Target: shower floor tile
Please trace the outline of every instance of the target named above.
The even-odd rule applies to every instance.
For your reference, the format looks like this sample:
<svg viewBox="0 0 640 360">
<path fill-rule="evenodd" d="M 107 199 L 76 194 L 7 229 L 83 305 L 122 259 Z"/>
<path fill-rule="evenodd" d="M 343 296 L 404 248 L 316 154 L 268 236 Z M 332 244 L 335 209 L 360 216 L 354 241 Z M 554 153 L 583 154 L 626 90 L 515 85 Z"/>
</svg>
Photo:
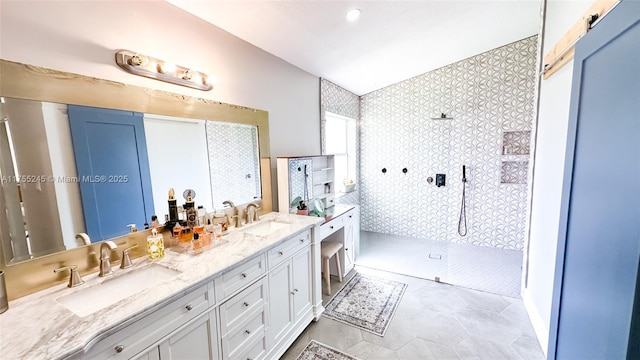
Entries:
<svg viewBox="0 0 640 360">
<path fill-rule="evenodd" d="M 464 244 L 453 243 L 362 231 L 360 241 L 360 253 L 356 260 L 357 265 L 426 279 L 439 281 L 468 288 L 516 298 L 520 298 L 522 258 L 522 251 L 508 250 Z"/>
</svg>

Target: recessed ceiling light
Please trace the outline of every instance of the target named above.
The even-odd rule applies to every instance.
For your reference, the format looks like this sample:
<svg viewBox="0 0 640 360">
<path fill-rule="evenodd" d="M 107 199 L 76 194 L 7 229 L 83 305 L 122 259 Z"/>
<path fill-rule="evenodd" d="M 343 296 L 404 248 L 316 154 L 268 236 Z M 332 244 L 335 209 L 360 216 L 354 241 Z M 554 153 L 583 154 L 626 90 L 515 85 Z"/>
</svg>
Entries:
<svg viewBox="0 0 640 360">
<path fill-rule="evenodd" d="M 346 19 L 351 22 L 356 21 L 360 16 L 360 9 L 353 9 L 349 11 L 348 11 L 346 15 Z"/>
</svg>

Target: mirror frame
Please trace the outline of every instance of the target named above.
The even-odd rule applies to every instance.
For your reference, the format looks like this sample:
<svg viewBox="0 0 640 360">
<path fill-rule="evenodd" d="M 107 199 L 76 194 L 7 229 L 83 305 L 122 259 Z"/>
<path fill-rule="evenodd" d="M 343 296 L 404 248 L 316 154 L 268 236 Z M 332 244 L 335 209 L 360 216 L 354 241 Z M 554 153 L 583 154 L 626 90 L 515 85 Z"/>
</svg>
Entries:
<svg viewBox="0 0 640 360">
<path fill-rule="evenodd" d="M 269 127 L 267 111 L 143 87 L 25 64 L 0 59 L 0 96 L 21 99 L 107 108 L 180 117 L 254 125 L 258 127 L 262 191 L 261 212 L 266 213 L 272 211 Z M 97 243 L 12 264 L 6 265 L 4 259 L 0 259 L 0 270 L 4 270 L 9 300 L 21 297 L 64 281 L 68 277 L 63 274 L 53 275 L 53 269 L 63 264 L 76 264 L 83 274 L 93 272 L 97 266 L 92 258 L 100 244 Z M 131 242 L 141 242 L 146 239 L 146 231 L 141 231 L 134 237 L 129 236 L 125 243 L 120 241 L 119 245 L 127 246 Z M 111 240 L 127 239 L 127 235 Z M 145 255 L 141 252 L 138 256 Z"/>
</svg>

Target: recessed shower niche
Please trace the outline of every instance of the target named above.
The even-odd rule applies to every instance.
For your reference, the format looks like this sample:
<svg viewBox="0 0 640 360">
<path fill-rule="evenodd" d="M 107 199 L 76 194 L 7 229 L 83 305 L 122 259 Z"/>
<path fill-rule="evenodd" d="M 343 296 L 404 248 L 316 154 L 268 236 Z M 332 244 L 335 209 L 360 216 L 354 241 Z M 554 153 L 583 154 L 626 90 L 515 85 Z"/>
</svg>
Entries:
<svg viewBox="0 0 640 360">
<path fill-rule="evenodd" d="M 503 131 L 501 169 L 501 184 L 527 184 L 529 162 L 530 144 L 531 131 Z"/>
</svg>

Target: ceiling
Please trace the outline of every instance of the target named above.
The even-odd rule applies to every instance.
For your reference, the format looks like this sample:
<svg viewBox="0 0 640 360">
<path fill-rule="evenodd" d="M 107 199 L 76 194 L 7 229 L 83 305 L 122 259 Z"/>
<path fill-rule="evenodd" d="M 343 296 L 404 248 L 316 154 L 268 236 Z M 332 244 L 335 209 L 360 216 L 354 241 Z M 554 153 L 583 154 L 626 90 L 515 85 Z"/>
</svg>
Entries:
<svg viewBox="0 0 640 360">
<path fill-rule="evenodd" d="M 358 95 L 364 94 L 469 57 L 538 33 L 540 22 L 540 0 L 448 1 L 315 1 L 302 0 L 292 1 L 214 1 L 166 0 L 173 4 L 286 61 L 308 72 L 331 81 Z M 345 17 L 346 12 L 354 8 L 361 9 L 361 17 L 355 22 L 348 22 Z"/>
</svg>

